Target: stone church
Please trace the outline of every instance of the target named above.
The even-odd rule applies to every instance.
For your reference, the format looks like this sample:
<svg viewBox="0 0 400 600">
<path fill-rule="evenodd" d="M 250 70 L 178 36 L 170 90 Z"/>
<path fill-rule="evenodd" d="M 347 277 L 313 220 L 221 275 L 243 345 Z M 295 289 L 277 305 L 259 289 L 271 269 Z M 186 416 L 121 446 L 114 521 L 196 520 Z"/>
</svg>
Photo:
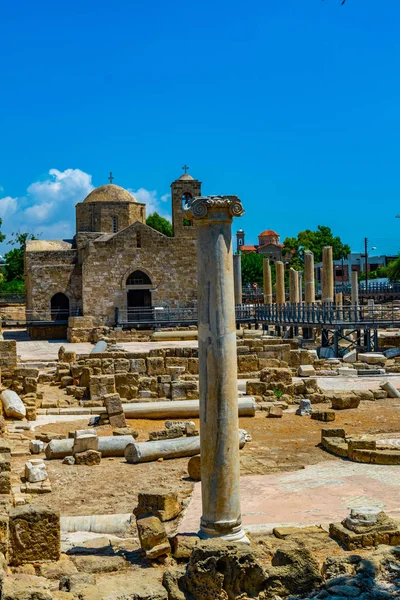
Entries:
<svg viewBox="0 0 400 600">
<path fill-rule="evenodd" d="M 201 182 L 186 173 L 171 184 L 173 237 L 168 237 L 146 225 L 146 205 L 140 203 L 126 190 L 114 184 L 103 185 L 95 189 L 81 202 L 76 205 L 76 234 L 72 240 L 59 240 L 49 241 L 39 240 L 27 241 L 25 251 L 25 274 L 27 309 L 29 315 L 34 319 L 50 321 L 65 320 L 67 314 L 93 316 L 99 324 L 115 325 L 117 313 L 119 322 L 128 322 L 136 307 L 191 305 L 197 296 L 196 263 L 196 233 L 192 222 L 183 219 L 183 204 L 187 199 L 201 195 Z"/>
</svg>

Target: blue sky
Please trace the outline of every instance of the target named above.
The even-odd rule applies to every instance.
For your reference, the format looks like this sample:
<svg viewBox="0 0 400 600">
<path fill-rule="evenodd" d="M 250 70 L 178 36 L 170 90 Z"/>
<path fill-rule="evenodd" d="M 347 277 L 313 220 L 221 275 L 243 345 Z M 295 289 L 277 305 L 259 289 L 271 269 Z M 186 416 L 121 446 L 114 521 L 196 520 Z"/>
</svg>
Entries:
<svg viewBox="0 0 400 600">
<path fill-rule="evenodd" d="M 64 2 L 22 0 L 2 4 L 0 26 L 0 211 L 5 232 L 30 229 L 50 238 L 72 235 L 74 227 L 74 206 L 93 187 L 106 183 L 109 170 L 114 172 L 115 182 L 130 189 L 166 216 L 169 212 L 169 183 L 180 175 L 186 161 L 191 174 L 203 182 L 203 193 L 231 193 L 240 195 L 247 213 L 234 226 L 246 230 L 246 243 L 256 243 L 258 232 L 271 227 L 283 237 L 320 224 L 328 225 L 358 252 L 366 235 L 381 254 L 400 251 L 400 201 L 399 159 L 400 107 L 400 2 L 396 0 L 347 0 L 343 7 L 338 0 L 257 0 L 246 3 L 235 0 L 189 1 L 84 0 Z"/>
</svg>

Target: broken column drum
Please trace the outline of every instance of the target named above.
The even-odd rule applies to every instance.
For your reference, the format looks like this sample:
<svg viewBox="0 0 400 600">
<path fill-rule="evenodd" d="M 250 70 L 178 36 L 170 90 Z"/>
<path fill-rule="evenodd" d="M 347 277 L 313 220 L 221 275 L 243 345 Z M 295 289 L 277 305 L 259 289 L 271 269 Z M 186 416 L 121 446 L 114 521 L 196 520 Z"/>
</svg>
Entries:
<svg viewBox="0 0 400 600">
<path fill-rule="evenodd" d="M 185 206 L 184 211 L 187 217 L 196 222 L 197 240 L 199 388 L 200 401 L 201 476 L 202 484 L 202 515 L 200 525 L 200 537 L 218 537 L 230 540 L 247 541 L 242 525 L 240 503 L 240 485 L 238 433 L 237 386 L 237 363 L 233 277 L 232 239 L 231 228 L 233 216 L 242 216 L 244 212 L 240 199 L 234 196 L 209 196 L 190 199 Z"/>
</svg>

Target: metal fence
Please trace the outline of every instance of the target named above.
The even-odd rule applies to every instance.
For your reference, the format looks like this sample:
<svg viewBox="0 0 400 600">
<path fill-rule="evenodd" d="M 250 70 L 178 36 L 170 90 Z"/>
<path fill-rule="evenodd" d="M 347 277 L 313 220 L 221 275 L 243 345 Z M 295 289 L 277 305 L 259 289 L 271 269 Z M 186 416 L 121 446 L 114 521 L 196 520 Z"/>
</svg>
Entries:
<svg viewBox="0 0 400 600">
<path fill-rule="evenodd" d="M 285 324 L 327 325 L 364 324 L 369 326 L 375 324 L 392 326 L 396 326 L 400 325 L 400 307 L 392 305 L 375 307 L 373 306 L 345 306 L 325 305 L 317 304 L 307 305 L 303 303 L 295 304 L 289 304 L 283 305 L 272 304 L 270 305 L 258 305 L 254 307 L 256 321 L 263 322 Z"/>
</svg>

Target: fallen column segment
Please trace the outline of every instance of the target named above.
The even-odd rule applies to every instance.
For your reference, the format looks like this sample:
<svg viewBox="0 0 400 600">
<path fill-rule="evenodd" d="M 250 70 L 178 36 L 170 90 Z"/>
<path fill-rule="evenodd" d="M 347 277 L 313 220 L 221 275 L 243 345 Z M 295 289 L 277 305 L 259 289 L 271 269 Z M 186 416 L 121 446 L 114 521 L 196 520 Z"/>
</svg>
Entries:
<svg viewBox="0 0 400 600">
<path fill-rule="evenodd" d="M 160 458 L 169 459 L 193 456 L 200 453 L 200 436 L 185 438 L 178 438 L 169 440 L 157 441 L 152 441 L 130 444 L 126 447 L 125 454 L 126 461 L 133 464 L 158 460 Z M 241 448 L 246 444 L 248 433 L 244 430 L 239 430 L 239 448 Z"/>
<path fill-rule="evenodd" d="M 123 404 L 123 408 L 126 418 L 131 419 L 141 419 L 145 418 L 150 419 L 157 419 L 194 418 L 199 417 L 199 400 L 183 400 L 181 401 L 151 402 L 139 403 L 129 403 Z M 255 416 L 256 404 L 254 397 L 244 397 L 238 399 L 238 412 L 239 416 Z"/>
<path fill-rule="evenodd" d="M 102 453 L 102 457 L 120 457 L 124 456 L 124 452 L 126 447 L 134 442 L 133 436 L 108 436 L 98 437 L 98 451 Z M 70 438 L 66 439 L 58 440 L 55 439 L 50 441 L 46 448 L 45 453 L 47 459 L 60 459 L 73 454 L 74 439 Z"/>
</svg>

